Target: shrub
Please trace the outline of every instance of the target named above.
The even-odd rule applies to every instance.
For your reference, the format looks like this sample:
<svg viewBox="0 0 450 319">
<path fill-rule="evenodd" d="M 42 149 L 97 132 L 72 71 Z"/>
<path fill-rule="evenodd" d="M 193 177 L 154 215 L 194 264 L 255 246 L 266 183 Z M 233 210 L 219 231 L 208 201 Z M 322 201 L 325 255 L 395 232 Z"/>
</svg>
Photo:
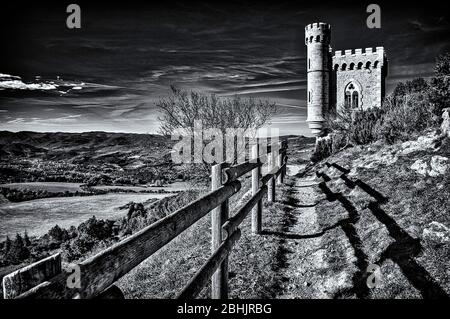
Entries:
<svg viewBox="0 0 450 319">
<path fill-rule="evenodd" d="M 433 105 L 433 113 L 440 117 L 443 109 L 450 106 L 450 51 L 445 54 L 440 56 L 436 60 L 436 64 L 434 69 L 435 75 L 430 82 L 430 100 Z"/>
<path fill-rule="evenodd" d="M 53 226 L 48 232 L 48 234 L 54 241 L 59 242 L 63 242 L 69 239 L 69 235 L 66 229 L 62 228 L 58 225 Z"/>
<path fill-rule="evenodd" d="M 377 136 L 386 142 L 391 144 L 399 140 L 409 140 L 414 133 L 420 132 L 427 128 L 437 124 L 428 100 L 427 96 L 421 93 L 408 93 L 403 96 L 397 97 L 390 96 L 386 98 L 383 107 L 385 112 L 384 115 L 383 122 L 378 123 L 377 130 Z"/>
</svg>

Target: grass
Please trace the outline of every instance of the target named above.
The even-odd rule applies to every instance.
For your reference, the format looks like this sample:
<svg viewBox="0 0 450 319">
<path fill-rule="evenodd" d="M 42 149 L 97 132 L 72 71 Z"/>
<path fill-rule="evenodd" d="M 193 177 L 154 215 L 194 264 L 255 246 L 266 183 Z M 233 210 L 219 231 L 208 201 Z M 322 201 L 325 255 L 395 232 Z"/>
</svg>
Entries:
<svg viewBox="0 0 450 319">
<path fill-rule="evenodd" d="M 196 272 L 211 254 L 210 247 L 210 214 L 208 214 L 171 242 L 126 275 L 118 283 L 119 287 L 123 290 L 127 298 L 173 298 Z M 251 234 L 251 227 L 250 216 L 248 216 L 241 225 L 242 235 L 230 255 L 229 264 L 230 277 L 229 284 L 230 290 L 229 294 L 231 298 L 269 298 L 273 296 L 280 279 L 272 269 L 277 263 L 277 256 L 279 244 L 279 239 L 270 237 Z M 275 205 L 266 205 L 263 211 L 263 228 L 277 229 L 282 224 L 283 214 Z M 249 186 L 249 181 L 245 180 L 241 191 L 232 197 L 230 204 L 232 215 L 243 203 L 242 196 L 247 193 Z M 209 286 L 202 291 L 201 298 L 207 298 L 211 292 Z"/>
<path fill-rule="evenodd" d="M 359 186 L 352 189 L 346 186 L 338 172 L 333 173 L 333 168 L 324 170 L 331 180 L 325 184 L 335 193 L 340 193 L 347 205 L 338 199 L 331 201 L 324 200 L 318 206 L 318 210 L 327 213 L 320 215 L 322 224 L 329 224 L 331 220 L 336 221 L 351 217 L 353 211 L 355 219 L 351 226 L 353 231 L 351 238 L 343 231 L 328 232 L 323 238 L 325 247 L 337 242 L 352 242 L 352 247 L 348 250 L 355 259 L 350 260 L 337 252 L 328 254 L 331 263 L 337 272 L 339 268 L 344 268 L 354 276 L 353 290 L 341 290 L 337 296 L 344 297 L 355 296 L 367 298 L 415 298 L 435 296 L 440 288 L 447 294 L 450 294 L 450 274 L 447 269 L 450 253 L 449 244 L 438 245 L 423 237 L 423 232 L 433 220 L 449 227 L 450 223 L 450 187 L 448 173 L 437 177 L 421 176 L 409 167 L 419 158 L 428 158 L 435 155 L 450 157 L 448 144 L 444 144 L 437 152 L 432 149 L 418 150 L 404 156 L 399 152 L 401 144 L 397 143 L 390 147 L 389 151 L 397 160 L 390 163 L 371 166 L 361 165 L 361 160 L 378 151 L 388 149 L 381 144 L 371 145 L 370 150 L 362 147 L 355 147 L 334 155 L 326 160 L 331 163 L 335 162 L 351 170 L 350 179 L 354 181 L 359 179 L 375 191 L 370 195 Z M 381 272 L 384 279 L 380 289 L 368 290 L 364 288 L 365 269 L 371 262 L 381 266 Z M 387 201 L 381 201 L 375 197 L 379 193 L 386 197 Z"/>
</svg>

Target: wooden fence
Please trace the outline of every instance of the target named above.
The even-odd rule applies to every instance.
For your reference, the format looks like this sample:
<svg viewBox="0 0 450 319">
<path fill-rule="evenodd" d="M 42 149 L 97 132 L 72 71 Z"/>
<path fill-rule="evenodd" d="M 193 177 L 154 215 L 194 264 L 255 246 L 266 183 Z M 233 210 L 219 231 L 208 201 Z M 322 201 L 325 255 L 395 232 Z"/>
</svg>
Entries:
<svg viewBox="0 0 450 319">
<path fill-rule="evenodd" d="M 259 145 L 253 145 L 251 151 L 252 156 L 251 160 L 232 166 L 226 163 L 213 165 L 211 175 L 211 192 L 99 253 L 76 265 L 80 275 L 79 288 L 67 284 L 70 273 L 62 271 L 60 254 L 56 254 L 12 273 L 3 278 L 4 299 L 19 298 L 119 298 L 124 296 L 114 283 L 120 278 L 168 243 L 211 211 L 212 254 L 178 295 L 182 299 L 195 298 L 211 279 L 211 299 L 228 299 L 228 256 L 241 235 L 239 226 L 251 211 L 252 233 L 257 234 L 262 230 L 262 200 L 265 195 L 270 203 L 275 201 L 275 186 L 283 182 L 286 171 L 287 155 L 286 157 L 287 141 L 279 143 L 268 146 L 266 154 L 260 154 Z M 229 215 L 229 199 L 241 189 L 239 178 L 251 172 L 252 196 L 231 218 Z M 267 172 L 263 177 L 261 173 L 264 162 L 267 162 Z"/>
</svg>

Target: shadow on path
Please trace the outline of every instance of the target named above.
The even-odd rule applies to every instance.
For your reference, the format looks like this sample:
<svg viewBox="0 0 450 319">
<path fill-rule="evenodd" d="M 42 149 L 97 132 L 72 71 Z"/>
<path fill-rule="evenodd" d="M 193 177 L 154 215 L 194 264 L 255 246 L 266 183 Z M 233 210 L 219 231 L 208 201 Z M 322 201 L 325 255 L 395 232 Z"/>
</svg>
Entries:
<svg viewBox="0 0 450 319">
<path fill-rule="evenodd" d="M 419 290 L 423 298 L 431 299 L 442 298 L 450 298 L 446 293 L 425 269 L 415 261 L 414 257 L 416 257 L 422 252 L 422 246 L 419 239 L 413 238 L 403 229 L 398 225 L 396 221 L 381 208 L 380 205 L 386 203 L 389 199 L 369 185 L 359 179 L 353 181 L 347 177 L 345 173 L 340 176 L 348 187 L 353 188 L 357 185 L 368 194 L 376 200 L 369 203 L 368 208 L 379 222 L 386 226 L 390 236 L 396 241 L 386 248 L 381 255 L 380 259 L 376 264 L 381 265 L 386 259 L 390 259 L 399 266 L 402 272 L 412 286 Z M 319 186 L 329 201 L 338 200 L 348 212 L 350 217 L 350 222 L 341 224 L 342 228 L 349 239 L 355 251 L 359 271 L 353 277 L 354 287 L 347 291 L 356 293 L 358 297 L 367 295 L 367 287 L 366 283 L 367 275 L 366 270 L 368 265 L 367 261 L 367 257 L 361 249 L 361 241 L 356 233 L 354 226 L 359 217 L 355 208 L 348 199 L 344 197 L 341 193 L 333 193 L 328 187 L 324 181 Z M 351 172 L 335 163 L 331 164 L 327 163 L 328 167 L 334 166 L 341 171 Z"/>
</svg>

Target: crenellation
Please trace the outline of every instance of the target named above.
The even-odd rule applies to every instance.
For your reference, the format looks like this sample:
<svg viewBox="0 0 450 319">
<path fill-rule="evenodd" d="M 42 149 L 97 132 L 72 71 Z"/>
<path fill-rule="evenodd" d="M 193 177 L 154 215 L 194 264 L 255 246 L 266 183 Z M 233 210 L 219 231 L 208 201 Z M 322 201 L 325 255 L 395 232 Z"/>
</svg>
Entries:
<svg viewBox="0 0 450 319">
<path fill-rule="evenodd" d="M 305 42 L 308 47 L 308 82 L 307 99 L 308 113 L 307 122 L 313 134 L 319 136 L 322 131 L 322 124 L 324 120 L 324 113 L 332 109 L 337 110 L 349 102 L 352 108 L 365 109 L 377 106 L 381 106 L 381 102 L 384 98 L 385 88 L 385 78 L 387 74 L 387 62 L 386 53 L 383 46 L 375 47 L 340 50 L 334 50 L 334 56 L 330 45 L 331 33 L 331 26 L 324 23 L 314 23 L 305 27 Z"/>
</svg>

